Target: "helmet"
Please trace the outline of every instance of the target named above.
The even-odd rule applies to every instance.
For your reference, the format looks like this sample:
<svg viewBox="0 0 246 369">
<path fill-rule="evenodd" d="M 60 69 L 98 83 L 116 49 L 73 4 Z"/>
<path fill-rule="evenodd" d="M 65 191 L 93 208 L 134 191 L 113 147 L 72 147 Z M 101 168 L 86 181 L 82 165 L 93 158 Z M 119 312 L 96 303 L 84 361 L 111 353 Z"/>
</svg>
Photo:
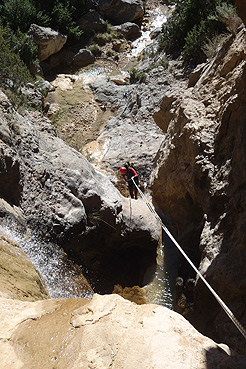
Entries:
<svg viewBox="0 0 246 369">
<path fill-rule="evenodd" d="M 126 168 L 125 167 L 121 167 L 120 170 L 120 172 L 122 175 L 126 173 Z"/>
</svg>

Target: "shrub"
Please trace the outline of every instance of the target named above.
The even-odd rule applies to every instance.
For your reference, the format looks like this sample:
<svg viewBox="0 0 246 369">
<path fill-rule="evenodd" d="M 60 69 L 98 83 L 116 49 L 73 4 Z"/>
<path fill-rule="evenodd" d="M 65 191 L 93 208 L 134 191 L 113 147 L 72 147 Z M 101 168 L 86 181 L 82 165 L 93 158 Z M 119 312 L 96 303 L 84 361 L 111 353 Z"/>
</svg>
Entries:
<svg viewBox="0 0 246 369">
<path fill-rule="evenodd" d="M 227 39 L 228 35 L 224 34 L 219 34 L 221 35 L 216 35 L 211 39 L 207 39 L 206 43 L 203 45 L 202 50 L 205 55 L 209 58 L 211 58 L 215 56 L 217 54 L 218 50 L 226 39 Z"/>
<path fill-rule="evenodd" d="M 143 72 L 139 72 L 136 68 L 133 68 L 130 72 L 130 82 L 133 83 L 139 82 L 141 83 L 145 81 L 147 77 L 147 74 Z"/>
<path fill-rule="evenodd" d="M 222 3 L 222 4 L 216 7 L 217 15 L 218 20 L 225 24 L 229 32 L 233 33 L 231 34 L 236 34 L 238 27 L 242 22 L 238 15 L 237 14 L 235 7 L 231 4 L 226 3 Z"/>
<path fill-rule="evenodd" d="M 162 27 L 162 32 L 159 39 L 159 51 L 163 50 L 170 54 L 179 55 L 183 50 L 186 57 L 195 61 L 201 61 L 205 56 L 202 49 L 207 39 L 226 31 L 226 29 L 216 9 L 223 4 L 221 0 L 179 0 L 177 4 L 172 16 L 168 20 Z"/>
<path fill-rule="evenodd" d="M 19 28 L 23 32 L 27 31 L 31 23 L 37 23 L 42 25 L 47 24 L 49 20 L 47 16 L 44 15 L 42 11 L 38 11 L 34 4 L 32 0 L 3 0 L 3 3 L 0 9 L 0 14 L 2 18 L 3 25 L 7 26 L 8 25 L 13 31 L 17 31 Z"/>
<path fill-rule="evenodd" d="M 5 33 L 4 29 L 0 28 L 0 85 L 5 91 L 10 90 L 14 92 L 12 94 L 8 94 L 11 99 L 13 104 L 16 106 L 20 105 L 23 101 L 23 97 L 21 93 L 21 87 L 28 83 L 34 81 L 27 67 L 21 59 L 19 55 L 15 53 L 12 49 L 9 41 Z"/>
<path fill-rule="evenodd" d="M 57 2 L 54 7 L 51 13 L 52 21 L 52 27 L 56 28 L 60 31 L 68 35 L 69 38 L 73 40 L 79 39 L 83 33 L 76 24 L 72 16 L 71 10 L 68 5 L 64 5 L 60 2 Z"/>
<path fill-rule="evenodd" d="M 91 45 L 87 48 L 96 56 L 100 56 L 101 54 L 101 50 L 99 46 L 100 45 L 94 44 Z"/>
</svg>

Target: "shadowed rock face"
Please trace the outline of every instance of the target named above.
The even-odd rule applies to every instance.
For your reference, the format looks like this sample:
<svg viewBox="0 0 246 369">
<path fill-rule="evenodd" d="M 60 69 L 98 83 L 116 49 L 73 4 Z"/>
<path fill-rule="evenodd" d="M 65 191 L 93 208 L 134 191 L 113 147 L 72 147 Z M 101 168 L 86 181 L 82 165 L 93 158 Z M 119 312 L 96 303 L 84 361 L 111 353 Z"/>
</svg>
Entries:
<svg viewBox="0 0 246 369">
<path fill-rule="evenodd" d="M 110 21 L 111 23 L 116 25 L 128 22 L 138 21 L 142 19 L 144 12 L 142 0 L 100 0 L 95 3 L 96 7 L 100 14 Z"/>
<path fill-rule="evenodd" d="M 89 271 L 88 276 L 97 290 L 112 292 L 114 284 L 129 285 L 141 284 L 146 269 L 155 262 L 156 248 L 160 238 L 159 227 L 154 219 L 149 221 L 148 210 L 143 202 L 124 199 L 108 178 L 95 170 L 91 165 L 81 154 L 74 150 L 57 137 L 55 130 L 50 121 L 36 112 L 27 112 L 22 116 L 15 112 L 5 95 L 0 94 L 0 107 L 1 122 L 0 129 L 0 178 L 3 179 L 0 193 L 6 201 L 18 205 L 22 212 L 26 227 L 43 239 L 48 239 L 62 247 L 74 261 Z M 5 216 L 4 211 L 1 216 Z"/>
<path fill-rule="evenodd" d="M 244 0 L 236 0 L 236 5 L 238 14 L 244 23 L 245 25 L 246 23 L 246 11 L 245 4 Z"/>
<path fill-rule="evenodd" d="M 246 327 L 245 300 L 245 263 L 246 257 L 245 238 L 246 152 L 245 142 L 246 138 L 246 79 L 245 28 L 236 37 L 228 39 L 216 58 L 209 63 L 200 66 L 200 70 L 195 72 L 196 78 L 190 77 L 189 89 L 185 83 L 180 91 L 181 83 L 168 92 L 164 99 L 156 121 L 168 133 L 158 154 L 151 181 L 154 199 L 160 208 L 170 216 L 175 226 L 179 241 L 193 261 L 200 266 L 200 270 L 242 323 Z M 202 282 L 198 281 L 195 290 L 196 304 L 192 321 L 206 334 L 231 344 L 238 350 L 245 351 L 241 336 Z M 192 276 L 192 272 L 181 258 L 181 270 L 185 279 Z"/>
</svg>

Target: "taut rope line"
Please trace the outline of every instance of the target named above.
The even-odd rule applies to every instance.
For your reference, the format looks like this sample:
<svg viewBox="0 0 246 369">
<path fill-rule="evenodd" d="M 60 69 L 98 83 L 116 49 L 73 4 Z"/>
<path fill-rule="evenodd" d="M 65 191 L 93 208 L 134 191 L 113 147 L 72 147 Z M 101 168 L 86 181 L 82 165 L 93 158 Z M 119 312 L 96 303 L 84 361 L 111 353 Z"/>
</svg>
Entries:
<svg viewBox="0 0 246 369">
<path fill-rule="evenodd" d="M 152 205 L 150 204 L 145 196 L 141 190 L 136 184 L 133 178 L 132 179 L 132 180 L 138 191 L 139 191 L 140 195 L 145 202 L 147 206 L 152 213 L 160 224 L 161 224 L 162 228 L 172 241 L 181 253 L 192 267 L 214 296 L 223 309 L 246 340 L 246 331 L 245 329 L 237 319 L 231 311 L 219 296 L 206 280 L 193 263 L 178 243 L 172 235 L 159 216 L 156 212 Z"/>
</svg>

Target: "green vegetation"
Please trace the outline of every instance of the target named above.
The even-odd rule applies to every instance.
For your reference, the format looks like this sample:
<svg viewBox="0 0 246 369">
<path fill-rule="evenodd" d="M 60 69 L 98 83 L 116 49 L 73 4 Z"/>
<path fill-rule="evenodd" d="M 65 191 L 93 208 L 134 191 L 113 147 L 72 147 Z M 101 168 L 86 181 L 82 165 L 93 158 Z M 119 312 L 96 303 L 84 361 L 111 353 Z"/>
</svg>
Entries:
<svg viewBox="0 0 246 369">
<path fill-rule="evenodd" d="M 145 81 L 147 77 L 147 74 L 143 72 L 138 71 L 136 68 L 133 68 L 130 72 L 130 82 L 133 83 L 139 82 L 141 83 Z"/>
<path fill-rule="evenodd" d="M 5 29 L 0 29 L 0 85 L 6 92 L 16 107 L 23 103 L 24 96 L 22 96 L 21 91 L 21 87 L 28 83 L 34 81 L 29 71 L 27 66 L 21 58 L 20 55 L 22 49 L 25 56 L 24 47 L 20 48 L 20 53 L 16 53 L 13 47 L 12 40 L 12 34 Z M 23 46 L 23 42 L 19 44 Z"/>
<path fill-rule="evenodd" d="M 98 44 L 92 44 L 87 48 L 96 56 L 100 56 L 101 54 L 101 50 Z"/>
<path fill-rule="evenodd" d="M 105 30 L 106 31 L 102 33 L 98 33 L 94 36 L 94 40 L 98 45 L 102 46 L 110 42 L 112 42 L 117 41 L 117 40 L 119 36 L 119 32 L 113 28 L 114 27 L 107 22 L 109 21 L 105 21 L 104 26 Z"/>
<path fill-rule="evenodd" d="M 0 15 L 2 26 L 8 26 L 12 31 L 16 32 L 18 29 L 23 32 L 27 31 L 32 23 L 36 23 L 42 26 L 50 26 L 54 29 L 66 34 L 71 39 L 76 39 L 81 36 L 81 32 L 76 24 L 77 19 L 89 8 L 87 0 L 41 0 L 43 1 L 35 0 L 3 0 L 0 6 Z"/>
<path fill-rule="evenodd" d="M 87 0 L 2 0 L 0 4 L 0 85 L 11 99 L 16 107 L 24 103 L 26 98 L 21 94 L 21 87 L 34 80 L 29 71 L 30 67 L 38 63 L 37 57 L 38 51 L 37 46 L 32 43 L 26 33 L 33 22 L 41 26 L 48 26 L 68 36 L 68 43 L 80 38 L 82 33 L 76 23 L 77 19 L 82 16 L 84 12 L 88 10 Z"/>
<path fill-rule="evenodd" d="M 159 41 L 159 51 L 163 50 L 167 53 L 177 57 L 181 53 L 183 53 L 185 59 L 194 61 L 195 62 L 202 62 L 205 58 L 204 47 L 207 42 L 222 33 L 228 32 L 228 30 L 231 32 L 232 23 L 234 23 L 234 31 L 238 24 L 235 20 L 236 16 L 235 17 L 234 1 L 224 0 L 178 0 L 174 11 L 172 15 L 162 27 L 162 32 Z"/>
</svg>

